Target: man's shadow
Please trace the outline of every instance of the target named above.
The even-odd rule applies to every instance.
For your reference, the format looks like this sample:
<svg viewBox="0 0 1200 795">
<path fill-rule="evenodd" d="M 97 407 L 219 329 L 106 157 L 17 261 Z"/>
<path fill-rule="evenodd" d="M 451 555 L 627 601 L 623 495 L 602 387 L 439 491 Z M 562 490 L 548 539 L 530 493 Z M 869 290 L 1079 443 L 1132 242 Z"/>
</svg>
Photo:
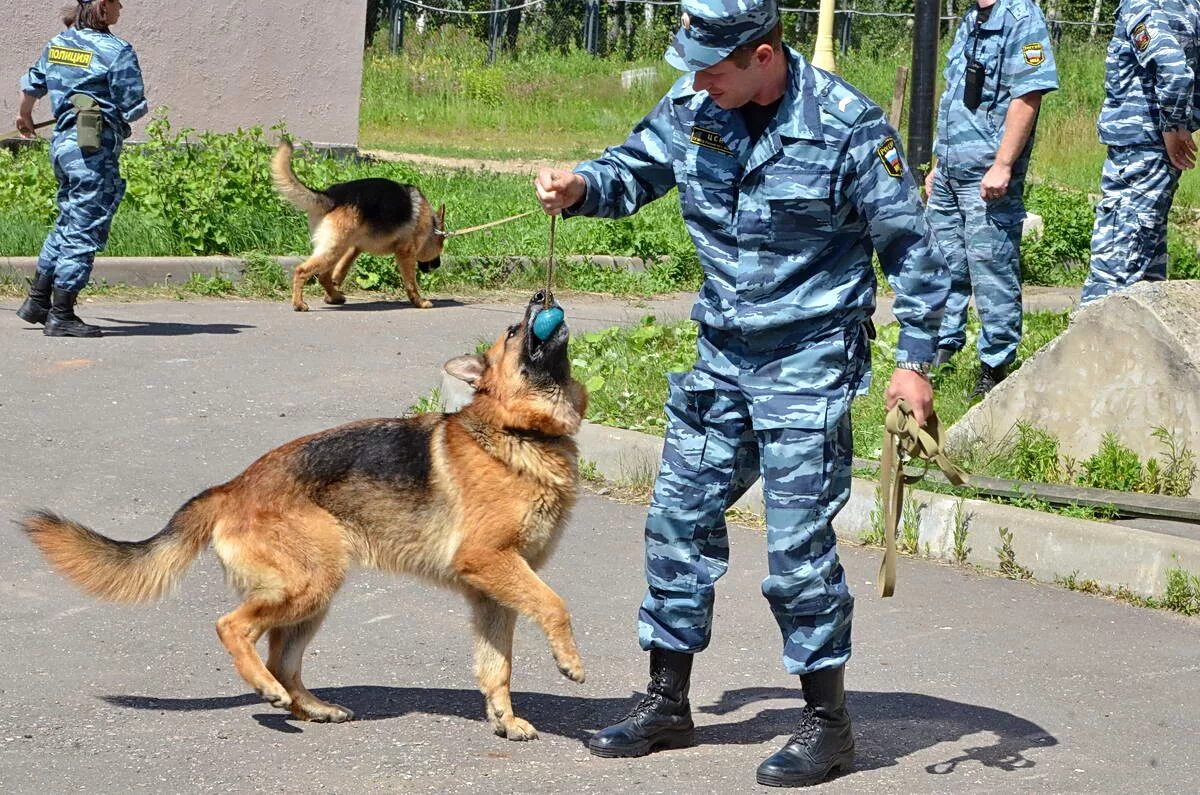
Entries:
<svg viewBox="0 0 1200 795">
<path fill-rule="evenodd" d="M 855 770 L 862 771 L 895 766 L 899 760 L 925 748 L 984 732 L 995 735 L 994 744 L 967 748 L 951 758 L 925 767 L 928 773 L 941 775 L 951 773 L 962 763 L 971 762 L 1008 771 L 1032 768 L 1036 763 L 1025 755 L 1027 750 L 1055 746 L 1058 740 L 1037 724 L 1003 711 L 914 693 L 857 691 L 846 694 L 858 743 Z M 443 715 L 484 722 L 484 698 L 475 690 L 373 686 L 352 686 L 313 690 L 318 697 L 353 709 L 358 720 L 392 719 L 411 714 Z M 692 705 L 702 715 L 726 715 L 763 701 L 780 700 L 791 702 L 788 706 L 766 708 L 734 721 L 700 726 L 697 730 L 698 745 L 756 745 L 787 737 L 799 723 L 802 704 L 797 689 L 763 687 L 727 691 L 714 704 Z M 540 732 L 586 742 L 594 732 L 622 718 L 640 697 L 639 693 L 627 698 L 587 698 L 536 693 L 513 693 L 515 713 L 529 720 Z M 167 711 L 210 711 L 262 704 L 258 697 L 250 694 L 226 697 L 185 699 L 124 695 L 104 696 L 108 703 L 125 708 Z M 301 733 L 303 724 L 282 711 L 253 715 L 263 727 L 287 733 Z"/>
<path fill-rule="evenodd" d="M 245 329 L 257 328 L 251 325 L 230 323 L 199 324 L 172 322 L 155 322 L 128 320 L 105 317 L 96 318 L 104 336 L 181 336 L 201 334 L 236 334 Z"/>
</svg>

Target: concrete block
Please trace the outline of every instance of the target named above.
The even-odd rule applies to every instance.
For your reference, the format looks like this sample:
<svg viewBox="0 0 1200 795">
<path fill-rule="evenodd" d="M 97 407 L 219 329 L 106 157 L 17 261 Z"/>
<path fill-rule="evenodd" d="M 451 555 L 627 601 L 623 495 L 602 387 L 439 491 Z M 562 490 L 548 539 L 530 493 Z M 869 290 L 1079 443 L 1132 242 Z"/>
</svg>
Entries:
<svg viewBox="0 0 1200 795">
<path fill-rule="evenodd" d="M 1021 421 L 1027 421 L 1057 436 L 1061 453 L 1081 460 L 1095 453 L 1105 432 L 1111 432 L 1144 459 L 1162 454 L 1161 443 L 1150 435 L 1156 426 L 1164 426 L 1195 451 L 1200 451 L 1200 281 L 1144 282 L 1083 307 L 1075 313 L 1067 330 L 1022 365 L 981 403 L 971 409 L 949 430 L 948 441 L 952 449 L 963 450 L 975 444 L 997 445 Z"/>
<path fill-rule="evenodd" d="M 1030 212 L 1028 212 L 1023 223 L 1022 236 L 1024 238 L 1040 237 L 1044 231 L 1044 221 L 1041 215 Z"/>
</svg>

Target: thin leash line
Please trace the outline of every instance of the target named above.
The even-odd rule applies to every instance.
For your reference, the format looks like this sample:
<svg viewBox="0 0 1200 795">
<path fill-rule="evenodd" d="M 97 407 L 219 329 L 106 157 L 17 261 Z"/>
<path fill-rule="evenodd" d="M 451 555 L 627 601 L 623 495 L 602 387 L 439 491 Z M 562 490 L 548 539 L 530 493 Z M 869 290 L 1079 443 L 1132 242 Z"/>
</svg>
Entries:
<svg viewBox="0 0 1200 795">
<path fill-rule="evenodd" d="M 552 298 L 551 292 L 553 279 L 556 230 L 556 225 L 557 215 L 550 215 L 549 242 L 549 248 L 546 273 L 546 287 L 543 304 L 544 308 L 549 308 L 551 304 Z"/>
<path fill-rule="evenodd" d="M 531 210 L 519 214 L 460 230 L 446 231 L 441 233 L 443 237 L 452 237 L 459 236 L 506 223 L 520 219 L 533 214 L 537 210 Z"/>
</svg>

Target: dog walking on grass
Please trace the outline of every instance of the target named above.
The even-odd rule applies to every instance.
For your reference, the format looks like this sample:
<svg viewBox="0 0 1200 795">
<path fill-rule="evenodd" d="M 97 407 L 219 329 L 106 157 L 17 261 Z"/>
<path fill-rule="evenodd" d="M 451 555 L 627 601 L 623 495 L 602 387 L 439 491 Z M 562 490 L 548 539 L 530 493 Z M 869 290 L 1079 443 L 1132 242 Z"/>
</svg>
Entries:
<svg viewBox="0 0 1200 795">
<path fill-rule="evenodd" d="M 324 302 L 338 306 L 346 301 L 340 287 L 359 253 L 394 256 L 409 300 L 418 308 L 430 308 L 433 304 L 419 294 L 416 271 L 428 272 L 439 267 L 445 238 L 444 204 L 436 211 L 417 187 L 382 178 L 370 178 L 334 184 L 323 190 L 310 189 L 296 177 L 291 165 L 293 146 L 285 139 L 279 146 L 272 160 L 271 171 L 277 189 L 286 200 L 307 214 L 313 246 L 312 256 L 296 267 L 293 275 L 292 304 L 295 311 L 308 311 L 302 292 L 307 280 L 315 275 L 326 293 Z"/>
<path fill-rule="evenodd" d="M 138 542 L 116 541 L 45 510 L 28 515 L 20 524 L 56 569 L 93 596 L 120 602 L 140 602 L 159 597 L 175 583 L 205 546 L 211 546 L 243 603 L 217 621 L 217 632 L 242 678 L 267 701 L 306 721 L 339 722 L 353 718 L 350 709 L 318 699 L 301 682 L 301 658 L 352 564 L 415 575 L 461 592 L 472 606 L 477 677 L 495 733 L 516 741 L 536 738 L 534 727 L 513 713 L 510 695 L 512 644 L 517 614 L 528 616 L 544 630 L 560 672 L 575 682 L 585 681 L 565 602 L 535 572 L 550 556 L 576 498 L 578 479 L 575 434 L 586 411 L 587 390 L 570 375 L 567 325 L 539 323 L 537 335 L 530 328 L 544 301 L 539 292 L 528 305 L 523 321 L 507 329 L 483 356 L 460 356 L 446 363 L 445 371 L 475 386 L 475 398 L 458 413 L 359 421 L 294 440 L 262 456 L 232 481 L 203 491 L 178 510 L 159 534 Z M 254 644 L 266 633 L 270 652 L 265 666 Z"/>
</svg>

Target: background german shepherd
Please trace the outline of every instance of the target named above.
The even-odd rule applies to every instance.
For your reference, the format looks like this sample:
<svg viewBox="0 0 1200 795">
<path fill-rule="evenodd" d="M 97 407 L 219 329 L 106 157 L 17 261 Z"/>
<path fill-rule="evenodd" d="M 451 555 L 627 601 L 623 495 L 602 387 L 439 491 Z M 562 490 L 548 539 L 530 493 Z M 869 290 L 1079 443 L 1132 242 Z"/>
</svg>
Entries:
<svg viewBox="0 0 1200 795">
<path fill-rule="evenodd" d="M 541 292 L 531 301 L 522 322 L 507 329 L 483 356 L 461 356 L 446 363 L 446 371 L 475 385 L 475 399 L 458 413 L 359 421 L 297 439 L 264 455 L 233 480 L 208 489 L 184 504 L 157 535 L 139 542 L 115 541 L 45 510 L 30 514 L 19 523 L 56 569 L 93 596 L 116 601 L 143 602 L 165 593 L 204 547 L 210 543 L 243 604 L 217 621 L 217 632 L 243 679 L 269 702 L 305 720 L 339 722 L 353 718 L 349 709 L 317 699 L 300 680 L 301 658 L 352 563 L 418 575 L 464 593 L 474 612 L 476 674 L 495 733 L 517 741 L 537 737 L 533 726 L 513 714 L 510 695 L 512 641 L 517 612 L 530 617 L 543 628 L 561 673 L 583 683 L 584 673 L 565 604 L 534 572 L 549 557 L 577 496 L 577 450 L 573 437 L 586 410 L 586 389 L 570 376 L 565 323 L 544 342 L 529 330 L 542 301 Z M 264 633 L 269 635 L 269 656 L 265 666 L 254 645 Z"/>
<path fill-rule="evenodd" d="M 295 311 L 308 311 L 302 292 L 306 280 L 315 275 L 326 292 L 324 302 L 338 306 L 346 301 L 340 287 L 358 255 L 363 252 L 380 255 L 394 255 L 409 300 L 418 308 L 429 308 L 433 305 L 419 294 L 416 269 L 427 272 L 439 267 L 445 238 L 444 204 L 435 212 L 417 187 L 382 178 L 365 179 L 333 184 L 320 192 L 308 187 L 297 178 L 291 166 L 293 148 L 290 141 L 283 140 L 272 160 L 271 171 L 277 189 L 286 200 L 307 214 L 314 248 L 312 255 L 294 270 L 291 302 Z"/>
</svg>

